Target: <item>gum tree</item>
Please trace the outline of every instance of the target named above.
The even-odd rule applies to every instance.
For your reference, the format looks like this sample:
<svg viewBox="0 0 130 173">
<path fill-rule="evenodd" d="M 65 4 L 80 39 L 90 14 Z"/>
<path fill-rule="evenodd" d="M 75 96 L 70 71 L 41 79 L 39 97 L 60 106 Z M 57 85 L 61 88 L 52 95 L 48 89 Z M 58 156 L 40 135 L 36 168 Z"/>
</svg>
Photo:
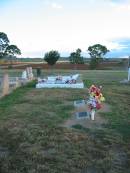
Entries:
<svg viewBox="0 0 130 173">
<path fill-rule="evenodd" d="M 98 65 L 102 60 L 104 56 L 108 51 L 109 53 L 109 51 L 106 46 L 104 46 L 100 44 L 96 44 L 92 46 L 89 46 L 88 48 L 88 52 L 91 58 L 90 63 L 90 68 L 92 69 L 96 69 L 96 68 Z"/>
<path fill-rule="evenodd" d="M 0 32 L 0 58 L 3 58 L 5 54 L 5 50 L 6 48 L 9 44 L 9 40 L 6 34 L 2 32 Z"/>
</svg>

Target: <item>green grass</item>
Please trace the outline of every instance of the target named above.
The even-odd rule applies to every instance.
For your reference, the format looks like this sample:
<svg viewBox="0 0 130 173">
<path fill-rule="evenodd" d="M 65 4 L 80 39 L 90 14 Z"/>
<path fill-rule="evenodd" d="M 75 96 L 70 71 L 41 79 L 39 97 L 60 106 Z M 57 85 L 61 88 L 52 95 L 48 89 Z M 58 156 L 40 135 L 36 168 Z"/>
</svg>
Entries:
<svg viewBox="0 0 130 173">
<path fill-rule="evenodd" d="M 87 129 L 78 124 L 69 129 L 62 127 L 63 122 L 72 116 L 74 110 L 73 105 L 73 100 L 84 99 L 88 96 L 86 88 L 82 90 L 78 89 L 34 89 L 35 83 L 33 82 L 26 86 L 14 90 L 14 92 L 0 100 L 0 173 L 7 173 L 71 173 L 90 172 L 109 173 L 130 173 L 130 151 L 129 147 L 130 137 L 129 138 L 130 130 L 130 85 L 124 85 L 119 83 L 119 81 L 127 77 L 127 73 L 123 71 L 80 71 L 83 79 L 88 88 L 92 83 L 103 86 L 103 93 L 106 99 L 106 101 L 111 107 L 111 112 L 101 114 L 104 118 L 108 119 L 108 123 L 101 129 Z M 65 73 L 63 74 L 74 73 L 71 71 L 54 71 L 58 74 Z M 43 71 L 45 76 L 50 72 Z M 14 74 L 13 70 L 10 74 Z"/>
</svg>

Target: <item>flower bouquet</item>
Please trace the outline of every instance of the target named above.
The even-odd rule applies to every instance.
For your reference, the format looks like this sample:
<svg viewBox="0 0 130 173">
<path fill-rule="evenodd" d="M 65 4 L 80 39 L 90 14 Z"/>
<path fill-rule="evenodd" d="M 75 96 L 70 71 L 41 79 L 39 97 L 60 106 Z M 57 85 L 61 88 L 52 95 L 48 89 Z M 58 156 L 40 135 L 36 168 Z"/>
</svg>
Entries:
<svg viewBox="0 0 130 173">
<path fill-rule="evenodd" d="M 94 85 L 92 85 L 89 89 L 89 98 L 87 102 L 88 106 L 90 110 L 91 115 L 91 119 L 94 120 L 95 111 L 101 109 L 102 107 L 102 102 L 105 101 L 105 97 L 104 99 L 102 92 L 101 94 L 101 88 L 103 87 L 99 86 L 101 87 L 98 87 Z"/>
</svg>

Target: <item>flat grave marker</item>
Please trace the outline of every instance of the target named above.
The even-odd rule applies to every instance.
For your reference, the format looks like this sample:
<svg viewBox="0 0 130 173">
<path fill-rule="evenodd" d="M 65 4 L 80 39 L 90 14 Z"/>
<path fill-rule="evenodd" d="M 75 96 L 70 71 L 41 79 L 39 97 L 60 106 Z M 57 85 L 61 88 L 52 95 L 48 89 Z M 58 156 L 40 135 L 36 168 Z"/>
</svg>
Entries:
<svg viewBox="0 0 130 173">
<path fill-rule="evenodd" d="M 76 112 L 75 114 L 77 119 L 90 119 L 90 113 L 88 112 Z"/>
<path fill-rule="evenodd" d="M 77 107 L 85 106 L 86 102 L 85 104 L 85 100 L 76 100 L 78 101 L 74 101 L 74 106 Z"/>
</svg>

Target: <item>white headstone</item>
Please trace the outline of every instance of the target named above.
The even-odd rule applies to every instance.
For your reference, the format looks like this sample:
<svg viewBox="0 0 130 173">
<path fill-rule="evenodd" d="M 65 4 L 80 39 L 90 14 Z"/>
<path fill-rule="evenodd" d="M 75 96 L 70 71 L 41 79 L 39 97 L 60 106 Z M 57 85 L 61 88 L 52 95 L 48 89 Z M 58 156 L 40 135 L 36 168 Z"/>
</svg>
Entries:
<svg viewBox="0 0 130 173">
<path fill-rule="evenodd" d="M 130 81 L 130 66 L 128 69 L 128 81 Z"/>
<path fill-rule="evenodd" d="M 32 67 L 30 67 L 30 77 L 32 80 L 34 76 L 33 75 Z"/>
<path fill-rule="evenodd" d="M 27 73 L 25 69 L 22 73 L 22 79 L 27 79 Z"/>
<path fill-rule="evenodd" d="M 15 86 L 16 88 L 20 86 L 20 83 L 18 77 L 16 77 L 16 85 Z"/>
<path fill-rule="evenodd" d="M 27 74 L 27 78 L 31 80 L 33 77 L 32 67 L 27 67 L 26 70 Z"/>
</svg>

